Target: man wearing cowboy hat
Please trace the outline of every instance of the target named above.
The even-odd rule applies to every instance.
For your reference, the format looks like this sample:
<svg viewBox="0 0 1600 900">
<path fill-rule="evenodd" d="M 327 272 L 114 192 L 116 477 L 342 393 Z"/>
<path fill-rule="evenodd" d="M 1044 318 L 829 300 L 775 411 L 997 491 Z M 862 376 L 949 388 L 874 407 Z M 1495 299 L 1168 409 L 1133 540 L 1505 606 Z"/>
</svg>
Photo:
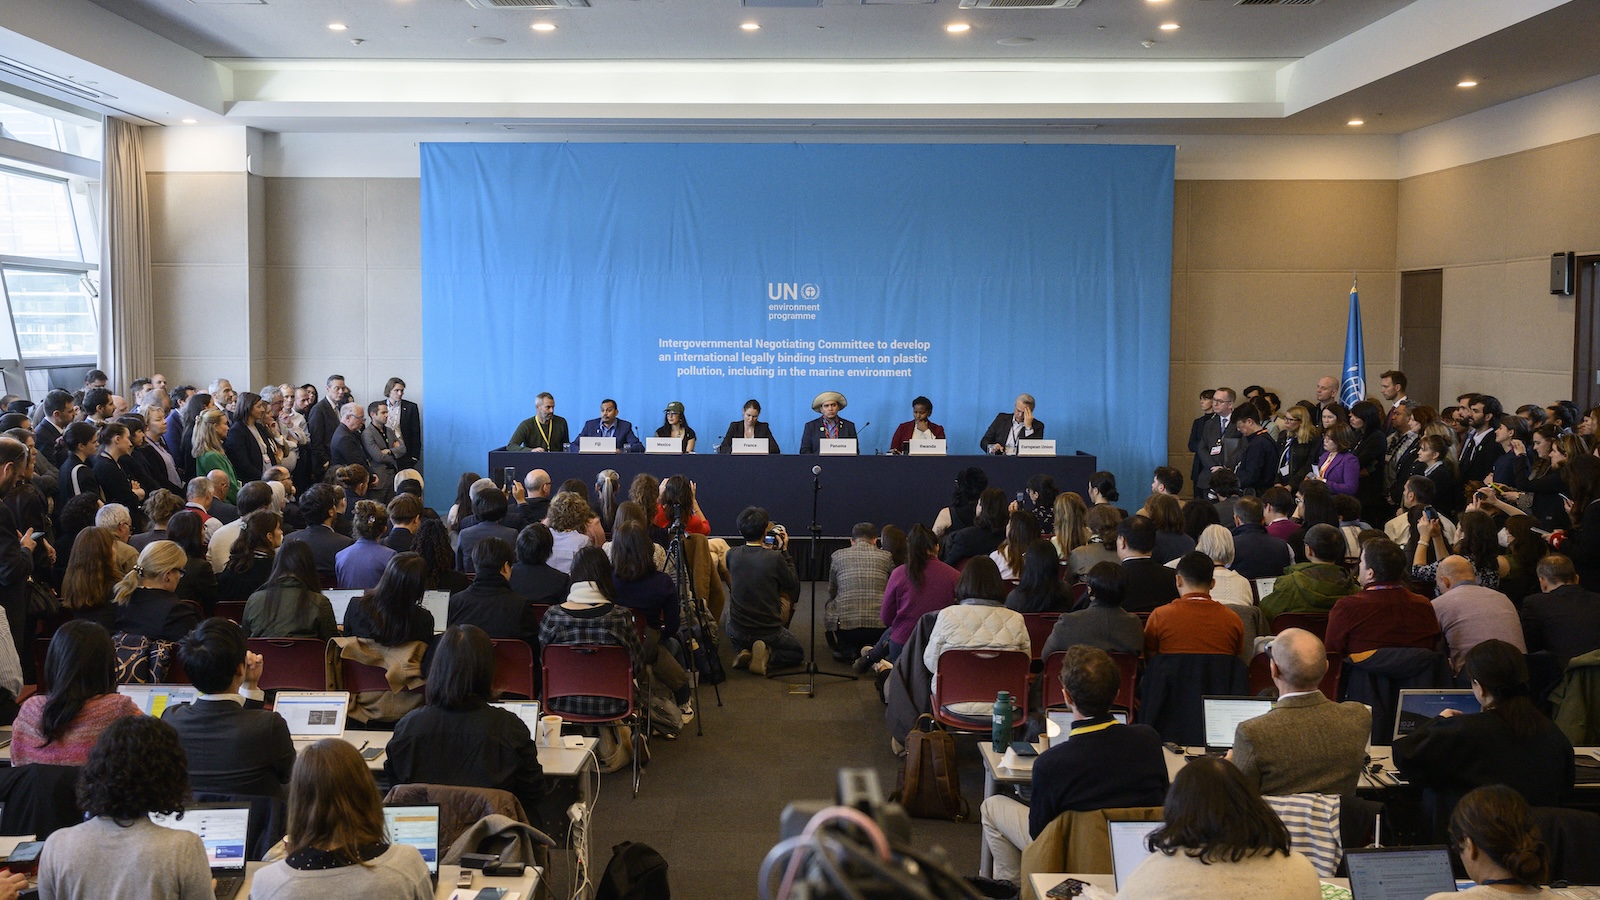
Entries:
<svg viewBox="0 0 1600 900">
<path fill-rule="evenodd" d="M 804 427 L 799 452 L 803 454 L 814 454 L 819 452 L 820 440 L 825 439 L 853 439 L 857 437 L 856 428 L 853 423 L 838 416 L 838 412 L 848 404 L 846 398 L 837 391 L 824 391 L 816 396 L 813 402 L 813 409 L 821 413 L 821 417 L 807 423 Z"/>
</svg>

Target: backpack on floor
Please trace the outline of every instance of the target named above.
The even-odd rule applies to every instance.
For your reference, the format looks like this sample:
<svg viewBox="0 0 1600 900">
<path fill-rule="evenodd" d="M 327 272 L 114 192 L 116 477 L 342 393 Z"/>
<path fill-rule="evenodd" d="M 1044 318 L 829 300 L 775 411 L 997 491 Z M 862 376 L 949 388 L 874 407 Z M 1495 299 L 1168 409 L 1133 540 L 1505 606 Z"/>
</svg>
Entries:
<svg viewBox="0 0 1600 900">
<path fill-rule="evenodd" d="M 969 817 L 970 809 L 961 794 L 954 739 L 928 714 L 923 714 L 905 740 L 905 754 L 900 775 L 900 782 L 894 797 L 913 817 L 963 822 Z"/>
<path fill-rule="evenodd" d="M 645 844 L 625 841 L 613 848 L 614 852 L 598 883 L 595 900 L 670 900 L 666 861 L 657 851 Z"/>
</svg>

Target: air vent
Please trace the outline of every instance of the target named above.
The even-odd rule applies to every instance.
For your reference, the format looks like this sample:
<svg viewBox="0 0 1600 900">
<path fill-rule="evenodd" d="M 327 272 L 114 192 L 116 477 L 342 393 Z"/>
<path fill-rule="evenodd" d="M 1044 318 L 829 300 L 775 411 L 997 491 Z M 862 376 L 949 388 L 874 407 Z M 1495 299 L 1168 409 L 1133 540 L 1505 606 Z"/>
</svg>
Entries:
<svg viewBox="0 0 1600 900">
<path fill-rule="evenodd" d="M 0 72 L 51 90 L 85 100 L 96 101 L 106 99 L 109 95 L 89 87 L 10 58 L 0 57 Z"/>
<path fill-rule="evenodd" d="M 1055 8 L 1077 8 L 1084 0 L 960 0 L 958 8 L 967 9 L 1032 9 Z"/>
<path fill-rule="evenodd" d="M 586 8 L 590 6 L 588 0 L 466 0 L 467 4 L 475 8 L 496 10 L 505 9 L 550 9 L 573 8 Z"/>
<path fill-rule="evenodd" d="M 1234 6 L 1258 6 L 1291 5 L 1295 6 L 1306 5 L 1311 5 L 1319 2 L 1319 0 L 1235 0 Z"/>
</svg>

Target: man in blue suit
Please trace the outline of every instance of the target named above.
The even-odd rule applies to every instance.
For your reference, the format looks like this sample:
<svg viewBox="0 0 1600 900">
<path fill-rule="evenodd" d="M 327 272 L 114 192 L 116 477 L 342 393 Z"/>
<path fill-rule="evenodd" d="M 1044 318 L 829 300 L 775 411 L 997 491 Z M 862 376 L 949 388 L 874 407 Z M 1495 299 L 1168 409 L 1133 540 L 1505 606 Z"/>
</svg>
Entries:
<svg viewBox="0 0 1600 900">
<path fill-rule="evenodd" d="M 823 415 L 809 422 L 804 427 L 799 452 L 803 454 L 814 454 L 819 452 L 821 439 L 855 439 L 857 435 L 855 424 L 837 415 L 847 404 L 847 400 L 841 393 L 834 391 L 824 391 L 813 400 L 813 409 Z"/>
<path fill-rule="evenodd" d="M 642 452 L 644 448 L 629 422 L 618 418 L 618 407 L 613 399 L 604 399 L 600 405 L 601 417 L 586 421 L 578 436 L 579 440 L 573 441 L 570 449 L 577 452 L 580 448 L 581 439 L 585 437 L 614 437 L 617 441 L 618 452 Z"/>
</svg>

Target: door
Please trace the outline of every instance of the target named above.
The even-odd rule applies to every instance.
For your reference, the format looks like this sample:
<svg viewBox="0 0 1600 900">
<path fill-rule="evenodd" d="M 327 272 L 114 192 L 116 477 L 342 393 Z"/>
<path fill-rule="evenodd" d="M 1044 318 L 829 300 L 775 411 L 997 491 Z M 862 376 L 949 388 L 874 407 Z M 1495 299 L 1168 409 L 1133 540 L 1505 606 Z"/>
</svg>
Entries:
<svg viewBox="0 0 1600 900">
<path fill-rule="evenodd" d="M 1600 256 L 1586 256 L 1577 258 L 1575 277 L 1575 331 L 1573 399 L 1579 409 L 1585 411 L 1600 404 L 1600 368 L 1600 316 L 1596 312 L 1597 292 L 1600 288 Z"/>
<path fill-rule="evenodd" d="M 1399 355 L 1399 369 L 1408 377 L 1406 395 L 1417 402 L 1439 409 L 1442 299 L 1442 268 L 1401 273 L 1401 329 Z"/>
</svg>

